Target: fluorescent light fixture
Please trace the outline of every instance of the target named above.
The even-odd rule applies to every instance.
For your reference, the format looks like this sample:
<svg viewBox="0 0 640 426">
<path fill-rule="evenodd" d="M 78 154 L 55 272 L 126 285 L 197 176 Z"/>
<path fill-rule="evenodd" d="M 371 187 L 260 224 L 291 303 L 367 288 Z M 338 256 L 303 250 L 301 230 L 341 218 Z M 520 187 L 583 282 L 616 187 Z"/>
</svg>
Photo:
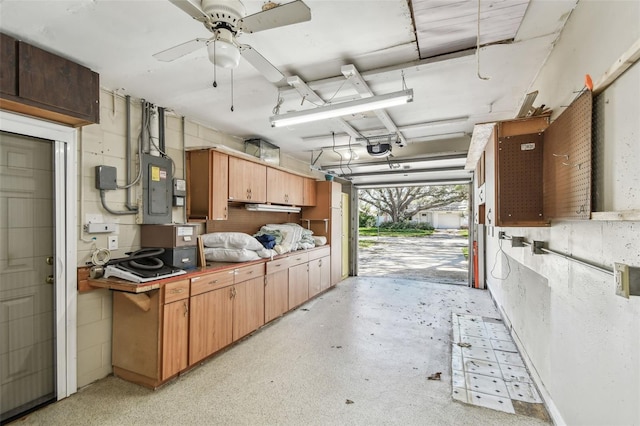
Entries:
<svg viewBox="0 0 640 426">
<path fill-rule="evenodd" d="M 270 117 L 271 127 L 280 127 L 321 120 L 333 118 L 401 105 L 408 103 L 413 101 L 413 89 L 408 89 L 402 91 L 381 95 L 340 103 L 323 106 L 312 109 L 283 114 Z"/>
<path fill-rule="evenodd" d="M 295 213 L 299 213 L 302 209 L 299 207 L 288 206 L 265 204 L 246 204 L 245 206 L 246 210 L 250 211 L 269 212 L 278 212 Z"/>
</svg>

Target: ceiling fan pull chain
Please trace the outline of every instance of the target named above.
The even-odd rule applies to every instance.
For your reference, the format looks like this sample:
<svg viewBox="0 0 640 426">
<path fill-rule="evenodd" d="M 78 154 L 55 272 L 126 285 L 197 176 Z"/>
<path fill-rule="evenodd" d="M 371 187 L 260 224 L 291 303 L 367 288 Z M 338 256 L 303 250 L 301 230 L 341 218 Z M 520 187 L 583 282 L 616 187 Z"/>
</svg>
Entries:
<svg viewBox="0 0 640 426">
<path fill-rule="evenodd" d="M 215 61 L 216 55 L 216 42 L 217 34 L 216 34 L 213 42 L 214 44 L 214 54 L 213 71 L 214 75 L 213 86 L 215 88 L 217 88 L 217 84 L 216 67 Z"/>
<path fill-rule="evenodd" d="M 234 107 L 233 105 L 234 101 L 233 94 L 234 83 L 233 74 L 233 69 L 231 69 L 231 108 L 230 108 L 232 113 L 234 111 Z"/>
</svg>

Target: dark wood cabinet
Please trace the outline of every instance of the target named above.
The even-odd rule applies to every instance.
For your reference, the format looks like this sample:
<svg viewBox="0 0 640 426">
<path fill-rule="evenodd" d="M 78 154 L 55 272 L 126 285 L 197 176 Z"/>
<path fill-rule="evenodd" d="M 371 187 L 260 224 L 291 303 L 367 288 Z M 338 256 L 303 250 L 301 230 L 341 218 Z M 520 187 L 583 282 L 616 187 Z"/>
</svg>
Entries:
<svg viewBox="0 0 640 426">
<path fill-rule="evenodd" d="M 1 34 L 0 46 L 0 108 L 75 126 L 99 123 L 100 114 L 99 93 L 99 75 L 88 68 L 69 60 L 36 47 Z"/>
<path fill-rule="evenodd" d="M 18 48 L 18 92 L 21 98 L 45 105 L 52 109 L 67 113 L 72 116 L 85 119 L 91 122 L 99 122 L 98 74 L 85 67 L 61 57 L 19 41 Z"/>
<path fill-rule="evenodd" d="M 17 69 L 16 65 L 17 49 L 17 41 L 13 38 L 1 33 L 0 34 L 0 93 L 17 96 Z"/>
</svg>

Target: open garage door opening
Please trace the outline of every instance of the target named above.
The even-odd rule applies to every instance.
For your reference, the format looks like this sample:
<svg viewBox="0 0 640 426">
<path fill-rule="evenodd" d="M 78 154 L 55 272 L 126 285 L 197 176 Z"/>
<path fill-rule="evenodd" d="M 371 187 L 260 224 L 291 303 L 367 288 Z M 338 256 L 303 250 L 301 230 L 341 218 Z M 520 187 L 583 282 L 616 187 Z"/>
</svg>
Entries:
<svg viewBox="0 0 640 426">
<path fill-rule="evenodd" d="M 468 259 L 469 255 L 469 185 L 431 185 L 429 186 L 411 186 L 361 189 L 357 190 L 358 204 L 358 275 L 421 280 L 446 284 L 469 285 Z"/>
</svg>

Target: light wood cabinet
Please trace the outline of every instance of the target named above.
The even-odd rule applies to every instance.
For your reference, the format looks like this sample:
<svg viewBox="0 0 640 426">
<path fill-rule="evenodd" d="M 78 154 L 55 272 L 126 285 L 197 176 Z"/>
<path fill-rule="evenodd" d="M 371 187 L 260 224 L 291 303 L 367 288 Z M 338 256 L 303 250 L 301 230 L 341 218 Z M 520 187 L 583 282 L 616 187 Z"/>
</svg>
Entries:
<svg viewBox="0 0 640 426">
<path fill-rule="evenodd" d="M 264 324 L 264 277 L 256 277 L 234 285 L 233 290 L 233 341 L 237 340 L 257 329 Z"/>
<path fill-rule="evenodd" d="M 293 205 L 303 205 L 304 199 L 304 178 L 281 170 L 267 167 L 267 202 L 278 204 Z"/>
<path fill-rule="evenodd" d="M 218 272 L 192 278 L 191 291 L 191 314 L 189 348 L 189 364 L 196 363 L 258 328 L 264 324 L 264 264 L 259 264 L 226 271 Z"/>
<path fill-rule="evenodd" d="M 324 247 L 309 253 L 309 298 L 313 297 L 323 291 L 329 288 L 331 284 L 331 266 L 330 247 Z"/>
<path fill-rule="evenodd" d="M 179 279 L 162 285 L 161 289 L 151 290 L 145 293 L 113 292 L 113 348 L 112 357 L 114 374 L 122 378 L 148 387 L 155 388 L 227 346 L 241 339 L 270 321 L 299 306 L 330 286 L 330 248 L 326 246 L 318 249 L 295 252 L 264 263 L 258 262 L 233 269 L 218 270 L 214 272 L 192 274 L 189 279 Z"/>
<path fill-rule="evenodd" d="M 222 348 L 232 343 L 232 312 L 233 308 L 232 291 L 232 285 L 191 297 L 191 309 L 189 339 L 189 364 L 193 365 Z"/>
<path fill-rule="evenodd" d="M 289 279 L 288 266 L 287 268 L 272 273 L 268 273 L 265 277 L 264 288 L 264 296 L 265 300 L 264 307 L 265 323 L 279 317 L 288 311 L 288 291 Z"/>
<path fill-rule="evenodd" d="M 113 292 L 113 325 L 112 362 L 115 375 L 130 381 L 154 388 L 158 386 L 164 381 L 174 376 L 187 367 L 188 336 L 188 327 L 190 315 L 189 298 L 189 280 L 182 280 L 168 284 L 160 290 L 137 294 L 118 292 Z"/>
<path fill-rule="evenodd" d="M 270 261 L 266 263 L 265 290 L 265 322 L 268 322 L 280 316 L 289 310 L 289 305 L 288 301 L 289 295 L 289 272 L 290 260 L 288 256 Z"/>
<path fill-rule="evenodd" d="M 289 268 L 289 289 L 288 304 L 289 309 L 293 309 L 308 300 L 309 296 L 309 270 L 308 263 L 304 263 L 302 264 L 296 265 Z"/>
<path fill-rule="evenodd" d="M 267 167 L 263 165 L 250 161 L 234 157 L 229 157 L 229 162 L 228 199 L 231 201 L 255 203 L 265 203 L 267 198 L 266 173 Z"/>
<path fill-rule="evenodd" d="M 302 220 L 308 220 L 309 226 L 315 235 L 323 235 L 327 237 L 327 241 L 331 248 L 331 285 L 335 285 L 343 279 L 342 244 L 342 198 L 341 185 L 333 181 L 317 181 L 317 201 L 315 207 L 305 208 L 302 215 Z"/>
<path fill-rule="evenodd" d="M 187 168 L 187 215 L 189 219 L 226 220 L 228 216 L 228 200 L 229 156 L 213 150 L 196 150 L 186 152 Z"/>
<path fill-rule="evenodd" d="M 317 202 L 316 183 L 315 179 L 307 178 L 303 178 L 303 201 L 302 206 L 315 206 Z"/>
<path fill-rule="evenodd" d="M 189 299 L 184 299 L 164 305 L 162 343 L 162 380 L 166 380 L 188 367 L 188 338 L 189 316 Z"/>
</svg>

